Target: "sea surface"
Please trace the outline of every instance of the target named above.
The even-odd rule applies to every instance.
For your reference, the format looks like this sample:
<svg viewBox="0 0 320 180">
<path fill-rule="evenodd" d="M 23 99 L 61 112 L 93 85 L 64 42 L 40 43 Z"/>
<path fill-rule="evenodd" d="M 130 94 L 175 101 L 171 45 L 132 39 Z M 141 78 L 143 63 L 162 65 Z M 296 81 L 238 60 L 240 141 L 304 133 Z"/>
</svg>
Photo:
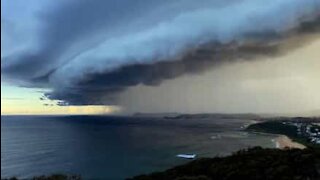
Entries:
<svg viewBox="0 0 320 180">
<path fill-rule="evenodd" d="M 255 146 L 276 147 L 272 140 L 274 136 L 254 134 L 249 134 L 241 130 L 241 126 L 248 124 L 251 120 L 235 119 L 165 119 L 141 117 L 88 116 L 1 116 L 1 178 L 16 176 L 20 178 L 29 178 L 36 175 L 46 175 L 57 173 L 77 174 L 87 179 L 107 179 L 114 180 L 123 179 L 144 173 L 163 170 L 190 161 L 186 159 L 177 158 L 176 155 L 180 153 L 193 153 L 200 157 L 210 157 L 227 155 L 239 149 Z"/>
</svg>

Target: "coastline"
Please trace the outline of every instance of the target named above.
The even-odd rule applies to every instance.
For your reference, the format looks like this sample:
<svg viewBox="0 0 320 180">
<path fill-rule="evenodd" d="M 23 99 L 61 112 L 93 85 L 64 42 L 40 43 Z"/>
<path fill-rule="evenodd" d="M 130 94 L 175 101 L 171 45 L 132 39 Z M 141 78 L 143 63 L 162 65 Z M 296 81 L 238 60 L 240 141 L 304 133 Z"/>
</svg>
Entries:
<svg viewBox="0 0 320 180">
<path fill-rule="evenodd" d="M 249 127 L 251 125 L 259 123 L 259 121 L 255 120 L 250 120 L 250 121 L 244 124 L 239 128 L 244 129 L 245 129 Z"/>
<path fill-rule="evenodd" d="M 280 135 L 276 138 L 272 140 L 275 142 L 276 146 L 276 148 L 281 149 L 288 149 L 286 148 L 293 149 L 293 148 L 300 149 L 304 149 L 307 147 L 302 144 L 295 142 L 287 136 L 285 135 Z"/>
<path fill-rule="evenodd" d="M 268 133 L 264 132 L 253 131 L 249 133 L 264 135 L 277 136 L 277 137 L 271 139 L 271 141 L 275 143 L 275 147 L 278 149 L 287 149 L 287 148 L 291 149 L 295 148 L 299 149 L 303 149 L 307 148 L 306 146 L 300 143 L 293 141 L 292 139 L 285 135 L 281 134 Z"/>
<path fill-rule="evenodd" d="M 253 131 L 250 133 L 265 135 L 267 135 L 278 136 L 270 140 L 275 143 L 275 147 L 278 149 L 303 149 L 307 148 L 306 146 L 300 143 L 294 141 L 286 135 L 282 134 L 269 133 L 265 132 Z M 245 125 L 244 124 L 245 129 L 251 125 L 255 124 L 260 123 L 260 122 L 256 120 L 253 120 L 249 123 Z"/>
</svg>

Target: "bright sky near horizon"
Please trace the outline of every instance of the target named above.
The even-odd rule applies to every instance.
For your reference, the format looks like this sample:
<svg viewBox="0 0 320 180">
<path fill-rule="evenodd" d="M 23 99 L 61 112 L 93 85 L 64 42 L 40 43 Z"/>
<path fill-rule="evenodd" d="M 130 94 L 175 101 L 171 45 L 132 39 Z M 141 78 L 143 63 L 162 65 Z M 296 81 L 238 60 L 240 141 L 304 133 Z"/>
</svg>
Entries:
<svg viewBox="0 0 320 180">
<path fill-rule="evenodd" d="M 117 113 L 121 111 L 120 107 L 114 106 L 57 106 L 54 102 L 47 100 L 48 101 L 39 100 L 42 96 L 42 91 L 44 90 L 30 88 L 16 87 L 11 85 L 1 84 L 1 114 L 4 115 L 68 115 L 75 114 L 73 115 L 80 114 L 104 114 Z"/>
</svg>

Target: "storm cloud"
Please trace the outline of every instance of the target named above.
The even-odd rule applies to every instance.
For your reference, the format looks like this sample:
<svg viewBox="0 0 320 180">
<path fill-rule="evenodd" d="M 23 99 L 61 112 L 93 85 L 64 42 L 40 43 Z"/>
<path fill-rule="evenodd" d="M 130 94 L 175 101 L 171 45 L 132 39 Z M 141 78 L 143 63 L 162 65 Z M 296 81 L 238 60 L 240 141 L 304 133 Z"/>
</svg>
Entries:
<svg viewBox="0 0 320 180">
<path fill-rule="evenodd" d="M 141 84 L 153 86 L 159 85 L 164 80 L 178 77 L 187 74 L 197 74 L 221 65 L 237 61 L 246 61 L 255 60 L 265 56 L 277 56 L 285 54 L 318 38 L 320 30 L 320 0 L 277 0 L 270 2 L 259 0 L 224 1 L 220 0 L 204 0 L 200 1 L 186 0 L 173 1 L 169 0 L 111 0 L 107 1 L 99 0 L 71 0 L 60 4 L 45 12 L 39 13 L 40 23 L 38 38 L 33 47 L 17 51 L 2 58 L 1 64 L 4 77 L 21 86 L 45 88 L 50 88 L 51 92 L 44 94 L 48 99 L 59 100 L 59 105 L 108 105 L 117 103 L 117 95 L 129 87 Z"/>
</svg>

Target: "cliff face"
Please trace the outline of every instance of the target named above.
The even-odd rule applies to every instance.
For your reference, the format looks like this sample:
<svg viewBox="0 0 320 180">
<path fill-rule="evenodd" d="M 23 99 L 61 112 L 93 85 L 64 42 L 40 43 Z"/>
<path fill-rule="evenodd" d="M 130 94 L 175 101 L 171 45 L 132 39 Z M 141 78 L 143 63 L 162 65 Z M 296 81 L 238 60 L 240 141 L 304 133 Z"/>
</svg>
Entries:
<svg viewBox="0 0 320 180">
<path fill-rule="evenodd" d="M 276 149 L 263 149 L 259 147 L 255 147 L 247 150 L 242 150 L 237 152 L 230 156 L 222 157 L 199 159 L 182 166 L 178 166 L 163 172 L 158 172 L 147 175 L 140 175 L 130 179 L 133 180 L 200 180 L 206 180 L 211 179 L 220 180 L 243 179 L 299 179 L 303 180 L 306 179 L 313 180 L 320 179 L 320 149 L 315 148 L 313 149 L 303 149 L 305 150 L 293 149 L 282 150 Z"/>
</svg>

